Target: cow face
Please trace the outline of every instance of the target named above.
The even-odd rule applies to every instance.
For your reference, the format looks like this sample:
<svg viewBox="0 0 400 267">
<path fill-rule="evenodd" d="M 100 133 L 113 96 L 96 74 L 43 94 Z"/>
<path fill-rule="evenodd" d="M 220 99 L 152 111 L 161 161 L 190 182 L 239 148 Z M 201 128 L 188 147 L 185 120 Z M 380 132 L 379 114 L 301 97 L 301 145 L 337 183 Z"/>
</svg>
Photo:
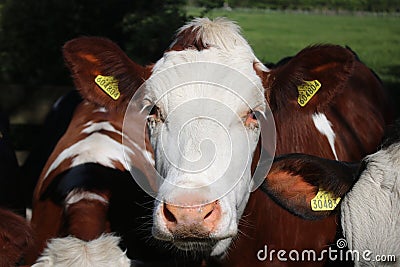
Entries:
<svg viewBox="0 0 400 267">
<path fill-rule="evenodd" d="M 265 117 L 266 105 L 260 80 L 254 70 L 252 64 L 245 64 L 239 61 L 237 65 L 227 66 L 230 60 L 213 49 L 208 49 L 201 52 L 190 50 L 167 53 L 153 68 L 153 73 L 144 85 L 143 108 L 148 110 L 148 126 L 151 143 L 155 153 L 156 168 L 163 180 L 159 187 L 154 213 L 153 235 L 159 239 L 171 241 L 180 249 L 188 250 L 193 248 L 207 250 L 211 250 L 213 254 L 220 254 L 225 251 L 232 237 L 236 235 L 238 223 L 247 201 L 252 184 L 251 175 L 251 165 L 253 154 L 260 136 L 260 121 Z M 221 60 L 217 63 L 212 61 L 216 56 Z"/>
</svg>

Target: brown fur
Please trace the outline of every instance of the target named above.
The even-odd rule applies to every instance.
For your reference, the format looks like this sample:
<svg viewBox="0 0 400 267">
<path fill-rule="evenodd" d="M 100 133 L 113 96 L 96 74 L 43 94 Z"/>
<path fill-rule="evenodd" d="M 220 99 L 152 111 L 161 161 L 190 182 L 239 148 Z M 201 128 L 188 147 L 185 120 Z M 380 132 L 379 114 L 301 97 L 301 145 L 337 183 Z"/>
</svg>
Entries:
<svg viewBox="0 0 400 267">
<path fill-rule="evenodd" d="M 107 39 L 96 37 L 82 37 L 69 41 L 64 45 L 63 50 L 65 60 L 72 73 L 76 87 L 80 92 L 84 98 L 91 102 L 103 107 L 115 108 L 123 112 L 126 107 L 128 102 L 139 87 L 146 80 L 150 74 L 150 70 L 139 65 L 130 60 L 124 52 L 114 43 Z M 94 81 L 97 75 L 110 76 L 114 77 L 119 81 L 118 85 L 121 95 L 118 100 L 114 100 L 101 90 Z"/>
<path fill-rule="evenodd" d="M 348 50 L 339 46 L 329 45 L 313 46 L 304 49 L 300 52 L 287 63 L 265 74 L 269 76 L 266 86 L 266 92 L 270 95 L 270 99 L 269 103 L 272 111 L 278 111 L 282 109 L 291 109 L 299 106 L 297 102 L 297 98 L 298 94 L 297 87 L 306 81 L 317 80 L 322 84 L 322 88 L 318 92 L 305 107 L 299 107 L 304 111 L 313 112 L 326 106 L 331 105 L 332 100 L 342 93 L 346 88 L 346 84 L 352 73 L 354 73 L 355 61 L 354 55 Z"/>
<path fill-rule="evenodd" d="M 319 190 L 330 192 L 335 198 L 340 197 L 342 198 L 346 192 L 348 192 L 355 182 L 360 165 L 358 164 L 348 164 L 333 160 L 330 160 L 309 155 L 299 154 L 290 154 L 276 158 L 268 175 L 261 189 L 272 197 L 276 201 L 291 212 L 305 219 L 319 219 L 324 218 L 331 214 L 331 211 L 323 212 L 315 212 L 310 209 L 311 198 L 314 198 Z M 332 173 L 330 170 L 336 170 Z"/>
<path fill-rule="evenodd" d="M 256 71 L 263 79 L 263 84 L 266 89 L 266 96 L 274 116 L 277 134 L 276 155 L 291 153 L 304 153 L 331 159 L 335 159 L 325 135 L 321 135 L 315 127 L 311 115 L 316 112 L 324 113 L 331 122 L 333 130 L 336 134 L 335 145 L 338 158 L 343 161 L 357 161 L 376 150 L 383 136 L 384 128 L 391 120 L 391 113 L 386 93 L 381 83 L 365 65 L 355 59 L 353 52 L 338 46 L 326 45 L 306 48 L 293 58 L 285 65 L 267 72 Z M 259 189 L 251 194 L 242 219 L 244 223 L 239 226 L 241 234 L 232 246 L 221 266 L 239 267 L 244 266 L 322 266 L 325 262 L 280 262 L 275 259 L 274 263 L 257 261 L 256 252 L 268 244 L 268 249 L 296 249 L 300 251 L 312 248 L 319 251 L 334 243 L 337 227 L 337 215 L 331 215 L 324 219 L 315 221 L 304 220 L 283 208 L 266 194 Z M 297 102 L 298 93 L 296 88 L 306 80 L 315 80 L 319 80 L 322 86 L 316 94 L 305 107 L 301 107 Z"/>
<path fill-rule="evenodd" d="M 0 267 L 7 267 L 14 266 L 20 261 L 22 257 L 29 247 L 33 245 L 33 236 L 32 231 L 25 219 L 18 215 L 10 211 L 0 208 Z"/>
<path fill-rule="evenodd" d="M 98 201 L 88 200 L 82 200 L 78 202 L 73 204 L 68 207 L 66 212 L 67 232 L 72 235 L 78 238 L 83 240 L 88 241 L 98 238 L 102 233 L 110 233 L 110 226 L 107 217 L 108 207 L 109 206 L 105 204 Z"/>
<path fill-rule="evenodd" d="M 182 31 L 178 32 L 172 47 L 170 47 L 168 51 L 179 51 L 187 49 L 194 49 L 200 51 L 208 48 L 209 47 L 205 44 L 204 44 L 202 40 L 197 37 L 198 35 L 198 28 L 197 30 L 192 26 L 193 27 L 189 27 Z"/>
</svg>

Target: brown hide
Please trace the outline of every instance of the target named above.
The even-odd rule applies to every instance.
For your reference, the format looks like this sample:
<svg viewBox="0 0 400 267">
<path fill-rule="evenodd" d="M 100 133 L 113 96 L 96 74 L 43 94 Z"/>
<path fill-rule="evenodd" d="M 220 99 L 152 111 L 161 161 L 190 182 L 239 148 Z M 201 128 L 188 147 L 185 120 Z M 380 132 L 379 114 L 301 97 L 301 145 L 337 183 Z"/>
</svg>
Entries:
<svg viewBox="0 0 400 267">
<path fill-rule="evenodd" d="M 0 267 L 5 267 L 16 266 L 16 265 L 29 247 L 33 245 L 32 231 L 30 227 L 24 218 L 10 211 L 0 208 Z"/>
<path fill-rule="evenodd" d="M 335 146 L 338 158 L 343 161 L 355 161 L 376 150 L 382 138 L 385 126 L 390 120 L 390 111 L 386 94 L 380 82 L 370 70 L 363 64 L 355 59 L 350 50 L 336 46 L 315 46 L 304 50 L 282 67 L 263 74 L 266 95 L 275 118 L 277 134 L 277 144 L 276 155 L 291 153 L 303 153 L 335 159 L 327 139 L 315 128 L 311 115 L 317 112 L 325 114 L 332 125 L 333 130 L 336 135 Z M 332 215 L 324 219 L 315 221 L 304 220 L 290 213 L 277 204 L 259 189 L 251 194 L 250 198 L 240 224 L 240 234 L 231 247 L 228 255 L 221 266 L 322 266 L 325 262 L 279 262 L 275 256 L 273 263 L 267 260 L 262 262 L 257 259 L 257 252 L 267 244 L 269 250 L 276 249 L 295 250 L 313 249 L 320 251 L 335 243 L 335 237 L 338 224 L 336 215 Z M 305 107 L 301 107 L 297 102 L 297 87 L 305 80 L 311 81 L 317 79 L 323 85 Z"/>
<path fill-rule="evenodd" d="M 107 217 L 108 205 L 104 204 L 99 201 L 87 200 L 82 200 L 69 206 L 66 212 L 67 233 L 72 235 L 78 238 L 83 240 L 88 241 L 98 238 L 102 233 L 110 233 L 110 226 Z"/>
</svg>

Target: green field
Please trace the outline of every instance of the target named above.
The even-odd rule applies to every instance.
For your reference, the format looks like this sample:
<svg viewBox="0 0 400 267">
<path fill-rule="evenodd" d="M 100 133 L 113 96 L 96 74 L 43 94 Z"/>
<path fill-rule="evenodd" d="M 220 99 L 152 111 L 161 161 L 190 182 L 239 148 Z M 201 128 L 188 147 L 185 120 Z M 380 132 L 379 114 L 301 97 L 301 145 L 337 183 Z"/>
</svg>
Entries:
<svg viewBox="0 0 400 267">
<path fill-rule="evenodd" d="M 375 70 L 392 91 L 400 84 L 400 16 L 396 14 L 365 14 L 327 15 L 319 13 L 310 13 L 269 11 L 249 9 L 228 11 L 224 10 L 215 10 L 206 15 L 213 17 L 223 16 L 234 20 L 241 26 L 244 36 L 248 39 L 256 54 L 264 62 L 276 62 L 284 57 L 295 54 L 300 50 L 308 45 L 322 43 L 330 43 L 350 46 L 368 66 Z M 191 8 L 187 13 L 196 16 L 200 10 Z"/>
</svg>

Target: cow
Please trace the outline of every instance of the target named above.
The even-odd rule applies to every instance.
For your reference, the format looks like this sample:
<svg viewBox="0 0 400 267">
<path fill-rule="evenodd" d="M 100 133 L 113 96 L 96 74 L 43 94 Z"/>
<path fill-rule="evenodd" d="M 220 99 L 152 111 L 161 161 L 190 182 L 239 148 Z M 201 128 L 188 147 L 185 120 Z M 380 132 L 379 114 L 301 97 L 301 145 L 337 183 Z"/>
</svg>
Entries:
<svg viewBox="0 0 400 267">
<path fill-rule="evenodd" d="M 132 62 L 122 50 L 110 40 L 96 37 L 82 37 L 69 41 L 62 50 L 76 86 L 84 100 L 75 112 L 68 130 L 60 140 L 45 166 L 34 193 L 32 225 L 36 231 L 39 245 L 29 258 L 34 261 L 50 238 L 70 234 L 87 241 L 97 238 L 104 232 L 113 231 L 120 233 L 129 258 L 145 261 L 170 259 L 172 254 L 168 249 L 171 245 L 195 261 L 192 266 L 202 263 L 220 266 L 287 266 L 300 263 L 276 262 L 260 262 L 255 255 L 266 244 L 272 248 L 301 249 L 311 248 L 320 251 L 335 241 L 337 227 L 335 214 L 318 221 L 305 220 L 281 207 L 267 194 L 257 188 L 258 180 L 252 178 L 264 161 L 269 163 L 276 145 L 276 154 L 303 153 L 326 158 L 348 161 L 358 160 L 376 150 L 391 115 L 383 86 L 365 65 L 358 61 L 350 50 L 336 45 L 316 45 L 305 48 L 283 65 L 269 70 L 258 60 L 236 24 L 223 18 L 212 20 L 198 17 L 181 28 L 162 58 L 153 65 L 144 67 Z M 138 238 L 132 238 L 134 229 L 127 222 L 121 227 L 115 225 L 125 217 L 138 218 L 152 215 L 152 236 L 163 244 L 146 252 L 149 244 Z M 144 204 L 143 187 L 156 198 L 153 209 L 138 214 L 120 192 L 129 189 L 131 200 Z M 146 187 L 122 186 L 130 179 L 120 177 L 130 173 L 145 179 Z M 112 202 L 117 203 L 125 210 L 113 224 Z M 306 265 L 321 266 L 326 262 L 313 262 Z M 220 170 L 226 170 L 229 175 L 222 175 Z M 273 139 L 276 126 L 276 144 Z M 135 142 L 140 135 L 144 140 Z"/>
<path fill-rule="evenodd" d="M 352 254 L 332 255 L 343 261 L 353 259 L 356 266 L 374 266 L 377 262 L 381 265 L 392 264 L 400 258 L 400 213 L 398 208 L 400 201 L 400 182 L 399 177 L 400 171 L 398 163 L 400 159 L 400 121 L 398 121 L 390 129 L 379 151 L 366 157 L 361 162 L 345 162 L 331 160 L 304 154 L 292 154 L 282 155 L 276 158 L 270 172 L 260 188 L 278 202 L 277 203 L 290 212 L 306 219 L 324 218 L 334 211 L 339 210 L 341 227 L 346 241 L 340 246 L 348 246 Z M 342 198 L 339 206 L 331 211 L 318 212 L 312 210 L 313 200 L 320 190 L 331 193 L 333 198 Z M 287 190 L 287 184 L 291 184 L 294 188 Z"/>
</svg>

